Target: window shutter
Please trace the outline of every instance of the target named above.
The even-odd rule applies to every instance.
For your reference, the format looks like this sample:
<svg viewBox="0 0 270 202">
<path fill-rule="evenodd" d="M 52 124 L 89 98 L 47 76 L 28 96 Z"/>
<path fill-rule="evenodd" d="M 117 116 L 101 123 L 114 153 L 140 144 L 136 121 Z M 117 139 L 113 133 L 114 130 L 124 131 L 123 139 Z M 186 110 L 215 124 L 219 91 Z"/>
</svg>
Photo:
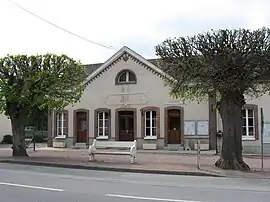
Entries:
<svg viewBox="0 0 270 202">
<path fill-rule="evenodd" d="M 95 138 L 99 135 L 97 134 L 98 132 L 98 112 L 99 111 L 95 110 L 94 117 L 94 136 Z"/>
<path fill-rule="evenodd" d="M 111 137 L 111 110 L 109 109 L 107 109 L 108 113 L 108 135 L 110 139 Z"/>
<path fill-rule="evenodd" d="M 64 135 L 65 133 L 67 138 L 69 136 L 68 133 L 68 126 L 69 128 L 68 120 L 69 122 L 68 115 L 68 111 L 63 111 L 64 115 L 65 113 L 66 123 L 66 127 L 64 129 Z"/>
<path fill-rule="evenodd" d="M 145 108 L 142 108 L 141 111 L 141 134 L 143 138 L 144 138 L 146 134 L 145 133 Z"/>
<path fill-rule="evenodd" d="M 255 139 L 258 140 L 259 140 L 259 134 L 258 125 L 259 127 L 258 122 L 258 106 L 255 106 L 254 109 L 254 114 L 255 128 Z"/>
<path fill-rule="evenodd" d="M 53 120 L 53 138 L 55 138 L 57 133 L 57 118 L 58 112 L 56 111 L 54 111 L 53 114 L 54 115 Z"/>
</svg>

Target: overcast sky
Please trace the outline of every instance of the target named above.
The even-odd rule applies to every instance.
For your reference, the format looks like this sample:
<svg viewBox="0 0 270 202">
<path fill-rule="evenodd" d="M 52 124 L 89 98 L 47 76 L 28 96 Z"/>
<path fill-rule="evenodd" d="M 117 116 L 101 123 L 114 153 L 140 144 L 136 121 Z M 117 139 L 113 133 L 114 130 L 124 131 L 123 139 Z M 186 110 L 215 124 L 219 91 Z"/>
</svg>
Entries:
<svg viewBox="0 0 270 202">
<path fill-rule="evenodd" d="M 264 27 L 269 27 L 270 21 L 270 0 L 264 0 L 165 0 L 65 0 L 12 0 L 27 9 L 53 23 L 90 40 L 119 49 L 125 45 L 147 58 L 151 58 L 155 57 L 155 51 L 154 47 L 167 38 L 172 37 L 191 35 L 212 29 L 227 28 L 247 28 L 254 29 Z M 51 52 L 59 54 L 63 53 L 77 60 L 80 60 L 83 64 L 103 62 L 116 52 L 115 50 L 103 48 L 80 39 L 62 31 L 46 23 L 17 7 L 7 0 L 0 0 L 0 20 L 1 24 L 0 39 L 0 57 L 10 54 L 40 54 Z"/>
</svg>

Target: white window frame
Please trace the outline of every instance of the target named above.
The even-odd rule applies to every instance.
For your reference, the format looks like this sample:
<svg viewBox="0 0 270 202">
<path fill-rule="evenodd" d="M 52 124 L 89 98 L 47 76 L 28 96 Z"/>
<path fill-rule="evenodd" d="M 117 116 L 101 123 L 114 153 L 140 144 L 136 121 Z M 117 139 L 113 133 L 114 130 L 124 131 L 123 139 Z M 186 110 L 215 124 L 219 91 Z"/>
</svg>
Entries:
<svg viewBox="0 0 270 202">
<path fill-rule="evenodd" d="M 148 138 L 146 137 L 152 138 L 150 137 L 156 138 L 156 135 L 158 134 L 153 135 L 153 129 L 155 129 L 157 134 L 157 113 L 158 112 L 154 111 L 150 110 L 152 111 L 145 111 L 144 115 L 145 127 L 145 137 Z M 147 113 L 150 113 L 150 126 L 148 127 L 146 123 L 147 123 Z M 147 133 L 147 128 L 150 128 L 150 133 L 148 136 Z M 155 112 L 156 113 L 156 117 L 154 119 L 153 116 L 153 112 Z M 155 126 L 152 125 L 153 121 L 154 120 L 156 124 L 155 125 Z"/>
<path fill-rule="evenodd" d="M 121 73 L 118 78 L 118 82 L 121 83 L 125 83 L 136 82 L 134 81 L 129 81 L 129 74 L 132 72 L 128 71 L 125 71 Z M 126 76 L 126 77 L 125 81 L 120 81 L 120 77 L 121 78 L 124 73 Z"/>
<path fill-rule="evenodd" d="M 67 121 L 66 117 L 66 113 L 62 112 L 60 112 L 56 114 L 56 127 L 57 131 L 56 132 L 56 136 L 59 137 L 66 136 L 67 134 L 64 135 L 64 132 L 66 128 L 64 125 L 64 121 L 65 122 Z M 59 134 L 59 127 L 60 129 L 61 132 Z"/>
<path fill-rule="evenodd" d="M 102 111 L 100 112 L 98 112 L 97 117 L 98 115 L 97 120 L 98 118 L 97 123 L 98 121 L 97 125 L 98 124 L 97 136 L 102 137 L 106 137 L 109 135 L 106 135 L 106 127 L 108 130 L 109 125 L 107 128 L 105 125 L 106 120 L 109 121 L 109 116 L 108 112 Z M 101 136 L 100 133 L 101 132 L 100 129 L 101 128 L 100 123 L 100 122 L 102 120 L 102 134 Z M 105 118 L 106 112 L 108 115 L 108 119 Z M 102 114 L 102 119 L 99 119 L 101 118 L 100 117 L 100 114 Z"/>
<path fill-rule="evenodd" d="M 247 126 L 242 126 L 243 129 L 245 127 L 246 131 L 246 135 L 243 135 L 242 133 L 242 140 L 255 140 L 256 131 L 255 116 L 255 110 L 252 108 L 244 108 L 241 110 L 245 110 L 245 119 L 246 125 Z M 248 123 L 248 119 L 251 118 L 253 119 L 253 135 L 249 135 L 249 127 L 250 127 Z M 248 110 L 252 110 L 253 114 L 252 112 L 252 117 L 249 117 L 248 114 Z"/>
</svg>

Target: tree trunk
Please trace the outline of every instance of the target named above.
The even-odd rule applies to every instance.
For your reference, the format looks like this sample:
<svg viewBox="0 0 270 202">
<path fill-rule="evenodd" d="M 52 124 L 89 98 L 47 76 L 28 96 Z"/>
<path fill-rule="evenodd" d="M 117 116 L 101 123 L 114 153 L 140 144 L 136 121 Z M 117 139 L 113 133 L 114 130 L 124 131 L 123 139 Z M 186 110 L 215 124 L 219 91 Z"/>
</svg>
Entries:
<svg viewBox="0 0 270 202">
<path fill-rule="evenodd" d="M 222 148 L 220 157 L 215 164 L 216 167 L 223 169 L 239 170 L 244 171 L 249 171 L 250 167 L 244 162 L 242 155 L 242 127 L 241 110 L 244 104 L 244 98 L 240 103 L 238 99 L 233 100 L 222 100 L 220 103 L 219 112 L 221 116 L 223 125 L 223 137 Z"/>
<path fill-rule="evenodd" d="M 13 137 L 13 147 L 12 145 L 13 152 L 13 156 L 28 156 L 26 149 L 25 140 L 25 126 L 24 122 L 25 118 L 22 114 L 18 113 L 14 113 L 11 117 L 11 121 Z"/>
</svg>

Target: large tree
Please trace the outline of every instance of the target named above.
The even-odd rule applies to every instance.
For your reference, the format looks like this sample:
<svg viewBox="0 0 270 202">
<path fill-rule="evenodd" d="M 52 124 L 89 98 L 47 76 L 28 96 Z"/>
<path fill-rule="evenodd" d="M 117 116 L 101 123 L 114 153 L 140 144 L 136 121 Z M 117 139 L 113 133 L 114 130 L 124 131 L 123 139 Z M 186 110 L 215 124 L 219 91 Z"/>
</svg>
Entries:
<svg viewBox="0 0 270 202">
<path fill-rule="evenodd" d="M 219 160 L 214 164 L 220 168 L 225 169 L 250 170 L 249 166 L 245 163 L 242 157 L 242 131 L 241 110 L 246 103 L 245 96 L 258 97 L 265 93 L 269 93 L 270 87 L 269 83 L 270 77 L 270 30 L 266 28 L 255 30 L 238 29 L 232 30 L 213 30 L 190 37 L 182 37 L 171 39 L 167 39 L 161 43 L 156 48 L 156 54 L 160 57 L 159 62 L 161 68 L 171 77 L 167 79 L 167 83 L 171 88 L 171 92 L 172 96 L 185 100 L 197 100 L 201 101 L 209 96 L 217 96 L 218 100 L 216 105 L 221 117 L 223 125 L 223 141 L 221 154 Z"/>
<path fill-rule="evenodd" d="M 8 55 L 0 60 L 0 106 L 1 112 L 8 116 L 11 120 L 13 139 L 13 156 L 28 156 L 25 146 L 25 126 L 30 122 L 37 118 L 38 115 L 44 114 L 44 110 L 51 109 L 59 109 L 76 102 L 79 100 L 84 89 L 82 83 L 86 75 L 84 68 L 80 63 L 65 55 L 46 54 L 44 55 L 36 55 L 32 56 L 22 55 Z"/>
</svg>

